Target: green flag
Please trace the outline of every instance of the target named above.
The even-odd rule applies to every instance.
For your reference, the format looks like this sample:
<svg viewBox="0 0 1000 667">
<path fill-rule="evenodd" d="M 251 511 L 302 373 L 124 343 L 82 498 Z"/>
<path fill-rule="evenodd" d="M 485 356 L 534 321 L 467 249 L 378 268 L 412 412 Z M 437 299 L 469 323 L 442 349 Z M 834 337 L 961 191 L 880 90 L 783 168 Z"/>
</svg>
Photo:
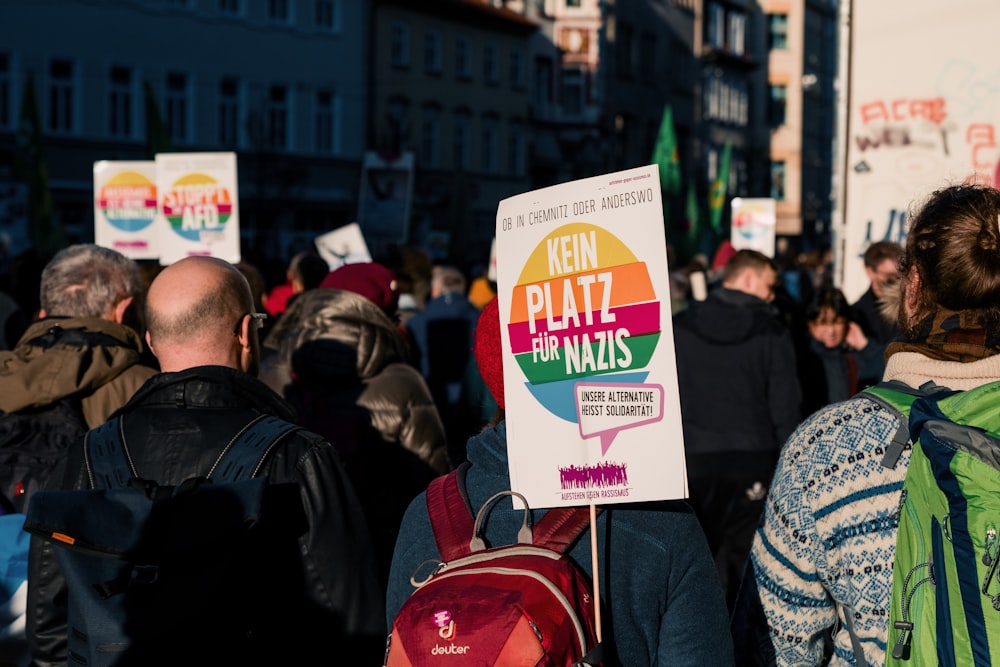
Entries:
<svg viewBox="0 0 1000 667">
<path fill-rule="evenodd" d="M 731 143 L 727 141 L 723 148 L 718 164 L 716 177 L 711 185 L 709 195 L 709 214 L 711 227 L 716 234 L 722 235 L 722 216 L 726 198 L 729 176 L 731 153 Z"/>
<path fill-rule="evenodd" d="M 697 251 L 700 240 L 701 230 L 700 211 L 694 186 L 692 183 L 688 183 L 687 196 L 685 208 L 685 215 L 687 226 L 687 246 L 693 256 Z"/>
<path fill-rule="evenodd" d="M 681 189 L 681 169 L 676 136 L 673 123 L 671 107 L 667 104 L 664 109 L 656 144 L 653 151 L 652 162 L 659 166 L 659 175 L 662 190 L 669 196 L 675 196 L 679 194 Z"/>
<path fill-rule="evenodd" d="M 28 236 L 36 250 L 44 256 L 50 256 L 68 244 L 65 232 L 57 217 L 49 181 L 42 143 L 42 127 L 36 99 L 33 75 L 29 73 L 25 86 L 20 113 L 20 123 L 17 135 L 17 152 L 15 160 L 15 175 L 28 186 L 27 218 Z"/>
<path fill-rule="evenodd" d="M 146 132 L 146 147 L 148 159 L 153 159 L 157 153 L 166 153 L 172 151 L 172 145 L 169 131 L 162 120 L 151 84 L 146 80 L 144 84 Z"/>
</svg>

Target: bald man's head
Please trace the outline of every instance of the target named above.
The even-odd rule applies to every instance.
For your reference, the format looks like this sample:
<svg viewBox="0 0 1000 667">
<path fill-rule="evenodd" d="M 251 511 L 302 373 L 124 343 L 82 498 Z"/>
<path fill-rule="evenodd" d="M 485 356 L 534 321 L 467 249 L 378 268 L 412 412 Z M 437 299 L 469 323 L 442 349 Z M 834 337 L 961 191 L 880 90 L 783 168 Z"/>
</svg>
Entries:
<svg viewBox="0 0 1000 667">
<path fill-rule="evenodd" d="M 252 292 L 243 274 L 233 265 L 223 260 L 210 257 L 188 257 L 163 269 L 152 282 L 147 293 L 146 308 L 147 341 L 165 371 L 174 371 L 200 365 L 223 365 L 248 370 L 240 360 L 240 348 L 248 344 L 250 339 L 256 344 L 256 333 L 246 314 L 254 311 Z"/>
</svg>

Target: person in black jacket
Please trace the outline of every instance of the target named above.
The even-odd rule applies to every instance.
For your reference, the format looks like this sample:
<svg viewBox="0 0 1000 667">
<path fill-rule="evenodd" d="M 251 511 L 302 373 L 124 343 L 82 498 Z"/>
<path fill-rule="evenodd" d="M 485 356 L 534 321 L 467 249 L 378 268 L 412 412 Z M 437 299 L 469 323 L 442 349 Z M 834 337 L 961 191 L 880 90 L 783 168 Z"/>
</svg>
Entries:
<svg viewBox="0 0 1000 667">
<path fill-rule="evenodd" d="M 297 554 L 272 568 L 262 568 L 258 580 L 246 584 L 270 601 L 273 590 L 284 604 L 269 611 L 268 623 L 227 640 L 212 632 L 230 619 L 198 617 L 202 601 L 191 599 L 179 613 L 189 620 L 190 633 L 174 637 L 168 646 L 158 647 L 159 664 L 308 664 L 324 656 L 338 664 L 377 664 L 384 648 L 384 603 L 375 573 L 367 525 L 337 453 L 328 440 L 301 429 L 284 439 L 264 463 L 268 485 L 296 485 L 299 500 L 282 519 L 291 522 L 305 518 L 307 527 L 292 545 L 273 545 L 274 551 Z M 146 339 L 163 372 L 149 379 L 116 414 L 123 417 L 123 430 L 138 476 L 165 485 L 177 485 L 193 477 L 206 475 L 213 461 L 240 430 L 261 413 L 295 421 L 291 407 L 256 378 L 260 351 L 257 327 L 262 318 L 255 311 L 249 286 L 236 267 L 219 259 L 192 256 L 163 269 L 148 289 Z M 28 630 L 35 665 L 66 665 L 67 653 L 66 587 L 50 544 L 33 536 L 29 561 Z M 82 445 L 71 450 L 61 477 L 61 488 L 88 489 Z M 170 656 L 194 656 L 178 663 Z M 213 663 L 209 655 L 229 658 Z"/>
<path fill-rule="evenodd" d="M 848 399 L 861 389 L 860 378 L 880 374 L 872 368 L 880 368 L 884 365 L 881 356 L 884 349 L 866 336 L 859 324 L 852 319 L 852 311 L 843 292 L 837 288 L 831 286 L 820 289 L 806 307 L 804 316 L 806 321 L 799 335 L 797 357 L 800 383 L 803 395 L 801 413 L 803 420 L 817 410 L 830 404 Z"/>
<path fill-rule="evenodd" d="M 899 281 L 899 267 L 904 251 L 900 244 L 890 241 L 880 241 L 872 244 L 867 248 L 863 256 L 866 275 L 871 283 L 868 289 L 852 306 L 852 319 L 859 323 L 864 334 L 875 347 L 875 361 L 859 378 L 859 389 L 878 383 L 882 378 L 885 366 L 885 351 L 889 343 L 899 336 L 899 329 L 892 314 L 887 316 L 884 311 L 886 298 L 889 290 L 895 289 Z"/>
<path fill-rule="evenodd" d="M 711 547 L 730 608 L 733 602 L 781 445 L 798 424 L 801 395 L 792 336 L 771 304 L 778 275 L 773 261 L 760 252 L 745 249 L 736 252 L 724 266 L 720 285 L 709 292 L 706 300 L 694 303 L 674 317 L 673 324 L 690 499 Z"/>
</svg>

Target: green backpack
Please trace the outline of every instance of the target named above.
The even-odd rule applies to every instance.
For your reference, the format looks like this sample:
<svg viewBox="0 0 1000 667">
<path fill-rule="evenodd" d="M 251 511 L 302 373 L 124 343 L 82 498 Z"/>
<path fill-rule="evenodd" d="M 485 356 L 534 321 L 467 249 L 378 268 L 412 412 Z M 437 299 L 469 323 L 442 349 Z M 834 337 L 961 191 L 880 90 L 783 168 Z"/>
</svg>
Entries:
<svg viewBox="0 0 1000 667">
<path fill-rule="evenodd" d="M 865 391 L 909 416 L 908 433 L 913 446 L 900 501 L 885 665 L 1000 665 L 1000 502 L 1000 381 L 966 391 L 932 390 L 922 386 L 919 397 L 885 384 Z M 881 464 L 894 468 L 907 438 L 902 427 Z"/>
</svg>

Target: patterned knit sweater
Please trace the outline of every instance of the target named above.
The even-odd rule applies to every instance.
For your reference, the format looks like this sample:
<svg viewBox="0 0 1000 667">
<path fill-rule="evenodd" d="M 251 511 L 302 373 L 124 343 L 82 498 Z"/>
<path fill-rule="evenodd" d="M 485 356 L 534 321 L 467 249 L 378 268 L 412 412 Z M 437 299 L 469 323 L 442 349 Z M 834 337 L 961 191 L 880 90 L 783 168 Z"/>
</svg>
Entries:
<svg viewBox="0 0 1000 667">
<path fill-rule="evenodd" d="M 764 523 L 755 536 L 750 558 L 777 665 L 824 665 L 824 652 L 832 652 L 831 665 L 856 665 L 851 639 L 845 625 L 848 613 L 869 666 L 884 665 L 897 520 L 895 515 L 910 454 L 908 448 L 892 470 L 881 466 L 884 450 L 899 426 L 895 415 L 864 398 L 855 397 L 819 410 L 801 424 L 783 448 L 766 506 Z M 913 352 L 898 352 L 889 358 L 884 378 L 899 380 L 915 388 L 930 380 L 941 386 L 962 391 L 1000 379 L 1000 355 L 968 363 L 933 360 Z M 737 645 L 737 655 L 757 649 Z"/>
</svg>

